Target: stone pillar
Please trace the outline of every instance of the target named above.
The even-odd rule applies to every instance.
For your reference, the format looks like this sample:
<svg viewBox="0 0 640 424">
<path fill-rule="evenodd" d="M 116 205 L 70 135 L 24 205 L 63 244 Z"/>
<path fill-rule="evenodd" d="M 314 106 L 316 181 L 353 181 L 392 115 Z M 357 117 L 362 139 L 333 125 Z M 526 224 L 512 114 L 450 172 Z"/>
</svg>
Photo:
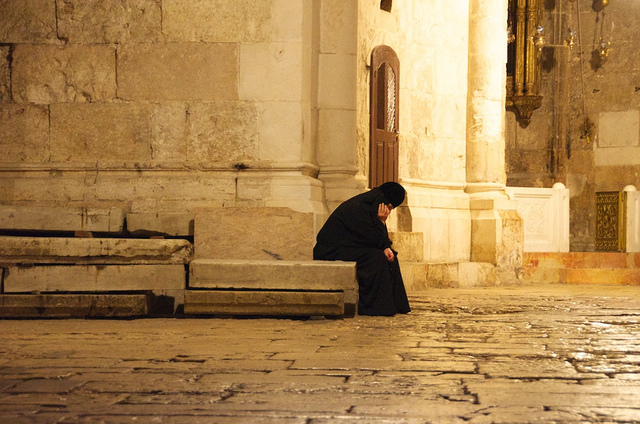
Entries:
<svg viewBox="0 0 640 424">
<path fill-rule="evenodd" d="M 514 202 L 509 200 L 504 191 L 506 184 L 505 161 L 505 111 L 507 46 L 506 33 L 508 0 L 470 0 L 468 72 L 466 176 L 467 184 L 466 191 L 470 197 L 471 223 L 471 261 L 492 263 L 497 266 L 496 284 L 514 282 L 522 265 L 523 237 L 523 225 Z"/>
<path fill-rule="evenodd" d="M 320 34 L 318 58 L 318 134 L 317 160 L 320 169 L 318 178 L 324 182 L 327 205 L 330 212 L 343 201 L 362 191 L 363 187 L 357 182 L 355 177 L 358 171 L 356 142 L 357 132 L 356 126 L 357 118 L 356 109 L 357 87 L 357 57 L 358 1 L 349 1 L 321 0 L 320 5 Z"/>
</svg>

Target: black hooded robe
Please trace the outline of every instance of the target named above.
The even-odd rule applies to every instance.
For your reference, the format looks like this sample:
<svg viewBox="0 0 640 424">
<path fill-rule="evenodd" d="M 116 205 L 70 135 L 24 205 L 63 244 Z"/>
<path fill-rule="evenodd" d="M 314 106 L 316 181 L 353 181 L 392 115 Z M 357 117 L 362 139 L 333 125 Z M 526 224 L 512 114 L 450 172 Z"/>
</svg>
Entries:
<svg viewBox="0 0 640 424">
<path fill-rule="evenodd" d="M 386 226 L 377 217 L 379 205 L 390 203 L 378 187 L 356 196 L 344 202 L 333 212 L 317 235 L 317 241 L 313 253 L 314 260 L 339 260 L 356 262 L 356 275 L 359 287 L 358 315 L 378 315 L 391 316 L 397 313 L 409 313 L 410 309 L 397 258 L 389 263 L 383 251 L 391 246 Z"/>
</svg>

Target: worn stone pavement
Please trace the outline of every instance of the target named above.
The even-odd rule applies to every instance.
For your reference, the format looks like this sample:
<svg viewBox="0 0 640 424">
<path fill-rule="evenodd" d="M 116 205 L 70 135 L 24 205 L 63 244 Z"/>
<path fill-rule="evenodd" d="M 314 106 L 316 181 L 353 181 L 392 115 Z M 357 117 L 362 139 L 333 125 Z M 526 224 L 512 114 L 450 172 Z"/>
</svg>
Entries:
<svg viewBox="0 0 640 424">
<path fill-rule="evenodd" d="M 219 319 L 51 320 L 0 320 L 0 423 L 316 423 L 417 423 L 640 422 L 640 287 L 555 285 L 534 287 L 469 289 L 435 289 L 411 295 L 413 312 L 407 316 L 336 319 Z"/>
</svg>

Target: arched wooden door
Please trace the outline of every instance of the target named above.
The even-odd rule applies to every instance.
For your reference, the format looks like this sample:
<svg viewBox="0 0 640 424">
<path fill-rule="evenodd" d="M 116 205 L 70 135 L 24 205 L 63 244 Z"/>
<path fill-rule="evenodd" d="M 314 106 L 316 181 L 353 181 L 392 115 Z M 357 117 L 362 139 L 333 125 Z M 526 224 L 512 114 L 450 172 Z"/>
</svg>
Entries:
<svg viewBox="0 0 640 424">
<path fill-rule="evenodd" d="M 377 46 L 372 53 L 371 69 L 370 106 L 370 187 L 375 187 L 385 182 L 398 180 L 398 123 L 399 59 L 393 49 L 387 46 Z"/>
</svg>

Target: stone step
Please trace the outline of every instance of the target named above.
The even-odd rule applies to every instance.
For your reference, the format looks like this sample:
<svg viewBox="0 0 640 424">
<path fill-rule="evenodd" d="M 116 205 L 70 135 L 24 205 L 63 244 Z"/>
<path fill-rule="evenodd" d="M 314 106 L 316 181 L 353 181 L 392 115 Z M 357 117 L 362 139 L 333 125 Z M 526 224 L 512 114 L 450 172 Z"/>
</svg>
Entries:
<svg viewBox="0 0 640 424">
<path fill-rule="evenodd" d="M 174 239 L 136 239 L 114 238 L 81 238 L 0 236 L 0 265 L 5 264 L 186 264 L 191 260 L 193 253 L 193 246 L 188 240 Z"/>
<path fill-rule="evenodd" d="M 2 288 L 2 294 L 21 294 L 36 293 L 51 294 L 59 292 L 72 293 L 121 293 L 147 291 L 152 292 L 157 298 L 161 298 L 166 305 L 166 309 L 173 308 L 174 313 L 184 302 L 184 295 L 187 274 L 184 264 L 168 265 L 159 265 L 46 265 L 26 267 L 20 266 L 9 266 L 3 269 Z"/>
<path fill-rule="evenodd" d="M 284 291 L 241 291 L 209 290 L 205 291 L 187 290 L 185 297 L 184 314 L 189 315 L 247 315 L 270 316 L 340 316 L 349 315 L 349 311 L 345 314 L 344 292 Z"/>
<path fill-rule="evenodd" d="M 358 284 L 356 278 L 355 262 L 325 261 L 236 260 L 212 259 L 195 259 L 189 265 L 189 292 L 192 300 L 201 305 L 195 310 L 206 310 L 202 303 L 209 300 L 213 302 L 208 313 L 214 308 L 219 311 L 221 302 L 229 302 L 228 310 L 236 314 L 243 313 L 247 315 L 257 314 L 256 309 L 268 315 L 353 315 L 358 301 Z M 185 299 L 185 311 L 195 311 Z M 214 295 L 198 294 L 200 290 L 218 293 Z M 232 305 L 240 301 L 243 306 L 236 308 Z M 282 303 L 272 303 L 270 299 L 279 299 Z M 263 302 L 265 307 L 256 307 Z M 341 312 L 337 312 L 336 307 L 341 308 Z M 337 304 L 339 296 L 342 300 Z M 237 297 L 243 292 L 242 297 Z"/>
<path fill-rule="evenodd" d="M 569 252 L 565 253 L 547 252 L 543 253 L 525 252 L 523 255 L 523 266 L 526 268 L 640 268 L 640 253 L 599 252 Z"/>
<path fill-rule="evenodd" d="M 123 318 L 147 316 L 152 310 L 153 295 L 149 294 L 110 295 L 106 294 L 44 294 L 34 295 L 2 294 L 0 298 L 0 318 L 8 318 L 99 318 Z"/>
<path fill-rule="evenodd" d="M 593 284 L 616 285 L 640 285 L 640 269 L 636 268 L 552 268 L 548 267 L 536 268 L 530 267 L 524 269 L 524 274 L 523 281 L 535 284 Z"/>
<path fill-rule="evenodd" d="M 488 287 L 496 285 L 495 268 L 492 264 L 476 262 L 448 262 L 438 263 L 416 262 L 402 262 L 401 260 L 400 265 L 406 290 L 409 292 L 417 292 L 430 288 L 458 288 L 481 287 Z"/>
</svg>

